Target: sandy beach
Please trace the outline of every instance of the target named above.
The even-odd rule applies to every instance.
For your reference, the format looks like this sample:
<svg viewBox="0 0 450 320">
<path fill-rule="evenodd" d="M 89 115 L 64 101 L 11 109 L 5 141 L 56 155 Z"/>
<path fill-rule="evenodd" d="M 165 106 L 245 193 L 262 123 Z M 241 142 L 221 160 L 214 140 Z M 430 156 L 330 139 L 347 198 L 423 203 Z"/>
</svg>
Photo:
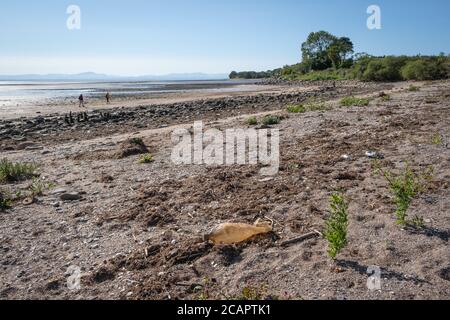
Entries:
<svg viewBox="0 0 450 320">
<path fill-rule="evenodd" d="M 196 299 L 207 290 L 209 298 L 218 299 L 239 294 L 244 286 L 263 287 L 273 297 L 296 299 L 446 299 L 450 296 L 450 273 L 448 243 L 450 226 L 449 161 L 450 81 L 415 83 L 421 89 L 415 93 L 408 89 L 412 83 L 400 82 L 395 84 L 347 82 L 319 82 L 309 86 L 257 86 L 247 92 L 217 93 L 174 93 L 132 101 L 119 100 L 107 107 L 99 101 L 88 105 L 87 118 L 77 118 L 78 109 L 68 104 L 23 109 L 15 114 L 2 110 L 0 124 L 0 148 L 2 156 L 16 162 L 33 162 L 39 165 L 40 179 L 53 185 L 31 200 L 19 198 L 12 208 L 0 214 L 0 299 Z M 281 130 L 281 166 L 278 176 L 267 179 L 259 175 L 260 166 L 233 166 L 175 165 L 170 158 L 172 148 L 171 133 L 178 128 L 191 129 L 194 121 L 202 119 L 206 128 L 249 128 L 245 120 L 253 114 L 259 121 L 267 114 L 279 116 L 283 121 L 270 127 Z M 415 230 L 402 228 L 396 225 L 391 196 L 385 180 L 373 171 L 372 160 L 365 155 L 371 149 L 383 154 L 382 166 L 398 171 L 407 161 L 416 169 L 433 166 L 435 173 L 432 184 L 411 206 L 408 216 L 421 215 L 425 220 L 424 228 Z M 330 193 L 337 189 L 345 190 L 350 199 L 349 243 L 335 263 L 327 255 L 327 242 L 319 235 L 283 247 L 282 243 L 323 228 L 328 210 Z M 221 222 L 253 222 L 263 216 L 275 221 L 273 232 L 236 245 L 215 246 L 202 240 L 203 235 Z M 326 110 L 295 114 L 286 112 L 287 104 L 318 100 L 328 106 Z M 131 138 L 141 138 L 153 158 L 153 162 L 141 165 L 138 154 L 127 155 Z M 367 271 L 370 266 L 380 266 L 382 283 L 381 290 L 367 290 Z M 371 98 L 368 106 L 340 108 L 340 99 L 352 95 Z M 80 268 L 82 281 L 80 290 L 69 290 L 66 283 L 72 274 L 70 267 Z M 10 184 L 2 183 L 1 188 L 26 194 L 31 181 Z M 439 145 L 431 142 L 436 133 L 444 137 Z M 67 114 L 73 111 L 74 123 L 67 123 Z M 381 98 L 386 95 L 392 98 L 388 101 Z"/>
</svg>

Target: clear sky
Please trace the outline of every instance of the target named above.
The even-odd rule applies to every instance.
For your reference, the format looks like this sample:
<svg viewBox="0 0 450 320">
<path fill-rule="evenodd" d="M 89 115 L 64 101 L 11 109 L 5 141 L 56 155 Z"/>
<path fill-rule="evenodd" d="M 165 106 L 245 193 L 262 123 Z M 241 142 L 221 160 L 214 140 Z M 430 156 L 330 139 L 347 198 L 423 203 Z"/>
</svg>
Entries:
<svg viewBox="0 0 450 320">
<path fill-rule="evenodd" d="M 445 0 L 231 0 L 40 0 L 0 0 L 0 74 L 47 73 L 76 73 L 89 71 L 119 75 L 137 75 L 194 72 L 217 73 L 227 73 L 233 70 L 266 70 L 297 62 L 301 60 L 300 45 L 311 31 L 325 30 L 339 36 L 348 36 L 353 40 L 356 52 L 367 52 L 375 55 L 392 54 L 437 54 L 441 52 L 450 53 L 450 1 Z M 369 30 L 366 25 L 368 5 L 380 5 L 382 16 L 382 30 Z M 81 30 L 70 30 L 66 27 L 67 7 L 74 4 L 81 8 Z"/>
</svg>

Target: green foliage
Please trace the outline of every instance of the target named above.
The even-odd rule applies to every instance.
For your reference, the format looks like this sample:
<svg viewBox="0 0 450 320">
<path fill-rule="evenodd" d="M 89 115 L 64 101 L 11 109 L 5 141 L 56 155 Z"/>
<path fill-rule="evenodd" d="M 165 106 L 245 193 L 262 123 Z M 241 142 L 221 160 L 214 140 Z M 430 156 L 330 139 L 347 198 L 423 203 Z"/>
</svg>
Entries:
<svg viewBox="0 0 450 320">
<path fill-rule="evenodd" d="M 434 145 L 438 145 L 439 146 L 443 145 L 443 141 L 442 137 L 439 133 L 435 133 L 432 137 L 431 139 L 431 143 Z"/>
<path fill-rule="evenodd" d="M 42 196 L 44 192 L 45 191 L 54 188 L 55 186 L 53 183 L 49 182 L 45 182 L 40 179 L 34 177 L 32 183 L 29 188 L 32 197 L 38 196 Z"/>
<path fill-rule="evenodd" d="M 153 156 L 149 153 L 141 155 L 138 161 L 141 164 L 146 164 L 154 162 Z"/>
<path fill-rule="evenodd" d="M 340 105 L 343 106 L 347 106 L 345 107 L 354 106 L 368 106 L 370 102 L 370 99 L 368 98 L 359 98 L 352 96 L 348 97 L 346 97 L 342 99 L 341 98 Z"/>
<path fill-rule="evenodd" d="M 416 92 L 420 91 L 420 87 L 412 85 L 410 85 L 408 89 L 408 91 L 412 92 Z"/>
<path fill-rule="evenodd" d="M 232 71 L 229 76 L 230 79 L 260 79 L 269 78 L 273 76 L 274 71 L 264 71 L 260 72 L 250 71 L 246 71 L 240 72 Z"/>
<path fill-rule="evenodd" d="M 300 104 L 298 105 L 288 105 L 287 108 L 286 108 L 289 113 L 303 113 L 307 111 L 304 105 Z"/>
<path fill-rule="evenodd" d="M 257 125 L 258 123 L 257 118 L 255 116 L 251 116 L 253 117 L 250 117 L 246 119 L 246 123 L 251 126 Z"/>
<path fill-rule="evenodd" d="M 392 99 L 390 95 L 386 94 L 385 94 L 380 97 L 381 101 L 386 102 L 391 101 Z"/>
<path fill-rule="evenodd" d="M 335 259 L 337 255 L 347 244 L 348 215 L 348 204 L 345 199 L 343 195 L 339 193 L 334 193 L 330 199 L 330 203 L 331 213 L 329 217 L 326 222 L 325 228 L 324 235 L 329 244 L 329 248 L 328 253 L 331 258 Z"/>
<path fill-rule="evenodd" d="M 376 57 L 363 53 L 353 54 L 353 42 L 347 37 L 337 37 L 325 31 L 311 32 L 307 39 L 302 45 L 302 62 L 278 69 L 260 72 L 249 71 L 241 72 L 233 71 L 230 75 L 231 79 L 241 78 L 250 79 L 277 77 L 287 80 L 299 80 L 312 81 L 357 79 L 363 81 L 383 81 L 420 80 L 434 80 L 450 78 L 450 57 L 443 54 L 436 56 L 392 56 Z"/>
<path fill-rule="evenodd" d="M 408 61 L 405 66 L 401 69 L 401 74 L 404 80 L 415 80 L 419 81 L 444 79 L 448 77 L 448 63 L 445 57 L 439 56 L 441 57 L 427 57 L 419 58 L 412 60 Z"/>
<path fill-rule="evenodd" d="M 345 37 L 339 38 L 325 31 L 311 32 L 306 40 L 302 45 L 302 51 L 303 63 L 308 66 L 308 70 L 324 70 L 332 67 L 337 68 L 342 66 L 353 52 L 353 44 L 350 39 Z"/>
<path fill-rule="evenodd" d="M 267 126 L 279 124 L 281 121 L 280 117 L 273 115 L 268 115 L 263 118 L 263 124 Z"/>
<path fill-rule="evenodd" d="M 430 182 L 433 178 L 433 168 L 431 167 L 424 171 L 417 173 L 408 165 L 399 173 L 395 174 L 388 170 L 384 170 L 377 164 L 377 169 L 385 178 L 389 185 L 390 190 L 393 195 L 393 200 L 396 206 L 395 212 L 397 219 L 397 223 L 401 225 L 407 225 L 407 211 L 413 199 L 427 188 Z"/>
<path fill-rule="evenodd" d="M 0 212 L 10 208 L 12 204 L 12 201 L 10 197 L 6 191 L 0 189 Z"/>
<path fill-rule="evenodd" d="M 23 163 L 13 163 L 7 159 L 2 159 L 0 162 L 0 182 L 14 182 L 28 179 L 36 175 L 35 171 L 37 170 L 37 166 L 35 164 Z"/>
</svg>

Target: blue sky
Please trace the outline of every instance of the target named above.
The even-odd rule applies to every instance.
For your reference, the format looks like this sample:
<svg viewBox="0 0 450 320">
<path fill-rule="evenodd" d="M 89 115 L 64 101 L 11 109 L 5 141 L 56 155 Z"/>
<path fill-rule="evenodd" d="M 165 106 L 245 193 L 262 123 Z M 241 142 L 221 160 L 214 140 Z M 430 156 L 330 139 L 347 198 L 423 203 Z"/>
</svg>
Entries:
<svg viewBox="0 0 450 320">
<path fill-rule="evenodd" d="M 121 75 L 159 74 L 192 72 L 227 73 L 233 70 L 267 70 L 300 61 L 300 45 L 311 31 L 326 30 L 339 36 L 348 36 L 353 40 L 356 52 L 366 52 L 377 55 L 388 54 L 437 54 L 441 52 L 450 53 L 450 1 L 445 0 L 216 0 L 40 0 L 0 0 L 0 74 L 47 73 L 75 73 L 89 71 Z M 370 30 L 366 27 L 367 7 L 373 4 L 380 5 L 382 16 L 382 30 Z M 66 27 L 67 14 L 66 10 L 71 3 L 81 7 L 81 30 L 71 30 Z"/>
</svg>

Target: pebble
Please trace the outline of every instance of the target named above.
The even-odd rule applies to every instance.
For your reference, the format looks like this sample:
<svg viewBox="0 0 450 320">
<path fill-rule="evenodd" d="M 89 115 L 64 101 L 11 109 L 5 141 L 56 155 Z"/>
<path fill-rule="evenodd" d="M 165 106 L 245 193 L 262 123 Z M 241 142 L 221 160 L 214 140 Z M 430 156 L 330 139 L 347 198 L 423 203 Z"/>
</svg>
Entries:
<svg viewBox="0 0 450 320">
<path fill-rule="evenodd" d="M 82 198 L 80 194 L 76 192 L 71 192 L 73 193 L 64 193 L 60 195 L 60 199 L 64 201 L 73 201 L 80 200 Z"/>
</svg>

